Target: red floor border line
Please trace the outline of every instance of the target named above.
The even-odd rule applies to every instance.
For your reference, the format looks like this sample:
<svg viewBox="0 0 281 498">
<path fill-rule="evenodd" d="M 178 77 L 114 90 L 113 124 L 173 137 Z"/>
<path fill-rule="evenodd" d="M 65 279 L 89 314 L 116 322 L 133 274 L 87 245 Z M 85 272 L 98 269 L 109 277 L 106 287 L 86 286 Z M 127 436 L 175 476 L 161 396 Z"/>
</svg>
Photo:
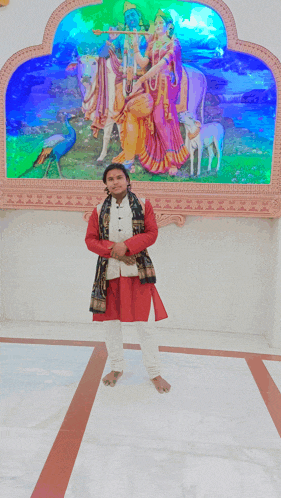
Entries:
<svg viewBox="0 0 281 498">
<path fill-rule="evenodd" d="M 281 355 L 272 355 L 265 353 L 254 353 L 234 351 L 216 350 L 207 349 L 191 348 L 180 347 L 164 346 L 159 346 L 159 351 L 164 352 L 197 355 L 214 356 L 229 357 L 246 359 L 249 358 L 260 358 L 263 360 L 281 361 Z M 139 350 L 141 349 L 139 344 L 124 343 L 123 345 L 124 349 L 128 349 Z"/>
<path fill-rule="evenodd" d="M 247 358 L 247 363 L 260 392 L 265 404 L 278 432 L 281 438 L 281 394 L 278 388 L 272 378 L 266 367 L 261 359 L 257 358 Z"/>
<path fill-rule="evenodd" d="M 248 359 L 249 358 L 259 358 L 263 360 L 276 361 L 281 361 L 281 355 L 277 355 L 265 353 L 254 353 L 234 351 L 216 350 L 209 349 L 191 348 L 167 346 L 159 346 L 159 351 L 164 352 L 199 355 L 214 356 L 228 357 Z M 7 343 L 32 344 L 53 345 L 63 345 L 91 347 L 98 347 L 105 344 L 103 341 L 84 341 L 66 340 L 44 339 L 11 338 L 7 337 L 0 337 L 0 342 Z M 123 343 L 124 349 L 140 350 L 140 344 Z"/>
<path fill-rule="evenodd" d="M 82 440 L 90 414 L 100 382 L 107 358 L 107 352 L 104 343 L 102 343 L 95 348 L 88 363 L 84 373 L 80 381 L 65 417 L 33 492 L 30 498 L 63 498 L 65 494 L 73 468 Z"/>
</svg>

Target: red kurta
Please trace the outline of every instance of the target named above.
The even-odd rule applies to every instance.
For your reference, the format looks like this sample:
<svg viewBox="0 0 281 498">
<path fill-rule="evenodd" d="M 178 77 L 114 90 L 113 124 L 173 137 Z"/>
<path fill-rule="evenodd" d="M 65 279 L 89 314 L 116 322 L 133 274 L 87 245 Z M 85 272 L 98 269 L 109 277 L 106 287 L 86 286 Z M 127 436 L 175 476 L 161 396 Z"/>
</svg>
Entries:
<svg viewBox="0 0 281 498">
<path fill-rule="evenodd" d="M 156 321 L 167 318 L 167 314 L 163 304 L 154 284 L 141 284 L 138 277 L 121 277 L 107 281 L 108 285 L 106 303 L 106 313 L 101 313 L 93 314 L 93 321 L 118 320 L 123 322 L 144 321 L 148 320 L 152 297 L 153 301 Z M 158 230 L 152 206 L 150 202 L 146 199 L 144 221 L 145 229 L 144 233 L 138 234 L 126 240 L 125 243 L 128 248 L 126 255 L 132 255 L 136 254 L 150 246 L 157 240 Z M 110 258 L 112 241 L 104 240 L 99 240 L 99 225 L 97 209 L 95 208 L 89 220 L 85 241 L 89 250 L 105 258 Z"/>
</svg>

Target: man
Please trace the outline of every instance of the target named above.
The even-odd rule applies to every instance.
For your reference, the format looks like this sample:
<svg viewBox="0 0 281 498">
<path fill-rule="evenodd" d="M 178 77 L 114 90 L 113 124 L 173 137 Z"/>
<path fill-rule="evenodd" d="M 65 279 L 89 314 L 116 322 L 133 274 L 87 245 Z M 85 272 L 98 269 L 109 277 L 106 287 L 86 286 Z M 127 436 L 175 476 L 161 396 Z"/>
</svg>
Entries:
<svg viewBox="0 0 281 498">
<path fill-rule="evenodd" d="M 152 298 L 154 306 L 156 320 L 167 318 L 167 314 L 154 284 L 156 280 L 154 267 L 146 249 L 156 241 L 158 231 L 152 207 L 149 201 L 139 199 L 130 190 L 130 180 L 128 172 L 123 165 L 113 163 L 104 170 L 103 181 L 106 185 L 108 196 L 103 203 L 95 208 L 90 218 L 85 241 L 89 250 L 99 254 L 95 280 L 92 292 L 90 309 L 93 313 L 93 321 L 105 321 L 106 337 L 106 343 L 111 364 L 111 372 L 102 379 L 105 385 L 114 386 L 123 373 L 124 364 L 121 322 L 135 322 L 143 355 L 144 362 L 150 378 L 159 393 L 169 392 L 171 386 L 160 375 L 159 351 L 154 342 L 153 335 L 144 329 L 143 322 L 147 322 Z"/>
<path fill-rule="evenodd" d="M 103 58 L 110 57 L 112 66 L 116 74 L 115 101 L 115 110 L 117 114 L 122 110 L 125 104 L 125 99 L 129 98 L 133 88 L 134 83 L 145 73 L 146 69 L 140 67 L 136 60 L 135 35 L 119 34 L 121 35 L 111 34 L 107 43 L 100 48 L 99 56 Z M 134 172 L 134 159 L 138 148 L 139 122 L 137 118 L 128 112 L 126 116 L 126 121 L 116 119 L 121 125 L 121 141 L 123 152 L 115 158 L 116 162 L 120 162 L 124 164 L 126 168 Z M 123 11 L 124 15 L 125 29 L 129 31 L 143 31 L 148 30 L 149 26 L 144 19 L 141 12 L 135 5 L 129 2 L 125 2 Z M 147 40 L 148 37 L 140 35 L 138 38 L 138 52 L 144 57 L 148 43 Z"/>
</svg>

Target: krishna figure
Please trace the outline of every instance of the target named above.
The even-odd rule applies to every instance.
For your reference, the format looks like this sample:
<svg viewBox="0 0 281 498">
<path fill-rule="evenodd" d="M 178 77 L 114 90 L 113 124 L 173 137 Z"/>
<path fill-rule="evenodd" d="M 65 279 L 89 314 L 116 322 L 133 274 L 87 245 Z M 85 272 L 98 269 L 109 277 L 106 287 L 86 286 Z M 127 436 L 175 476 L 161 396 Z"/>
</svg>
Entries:
<svg viewBox="0 0 281 498">
<path fill-rule="evenodd" d="M 128 111 L 126 104 L 130 97 L 134 85 L 139 78 L 145 73 L 145 69 L 140 66 L 137 62 L 137 53 L 144 55 L 148 46 L 148 42 L 151 36 L 137 35 L 132 34 L 133 31 L 139 32 L 147 32 L 149 28 L 149 24 L 145 19 L 143 15 L 136 5 L 129 2 L 125 2 L 123 11 L 124 15 L 125 29 L 129 31 L 131 34 L 109 34 L 109 39 L 99 52 L 99 57 L 105 57 L 110 56 L 111 65 L 116 75 L 115 86 L 115 104 L 114 108 L 117 114 L 115 118 L 116 122 L 121 124 L 121 143 L 123 151 L 113 161 L 123 163 L 126 168 L 134 173 L 134 158 L 138 149 L 143 142 L 139 124 L 139 118 L 145 117 L 152 109 L 152 103 L 150 99 L 145 99 L 137 104 L 137 117 Z M 137 52 L 136 50 L 136 37 L 137 39 Z M 126 119 L 124 114 L 125 108 Z"/>
<path fill-rule="evenodd" d="M 136 32 L 139 34 L 138 39 L 138 50 L 144 55 L 148 45 L 148 41 L 146 38 L 152 37 L 147 32 L 149 25 L 136 5 L 129 2 L 125 2 L 123 11 L 124 15 L 125 30 L 119 33 L 112 28 L 107 31 L 109 38 L 101 47 L 99 51 L 98 67 L 98 71 L 93 92 L 92 91 L 93 98 L 90 105 L 85 112 L 85 118 L 94 120 L 91 126 L 94 137 L 98 137 L 98 131 L 106 126 L 108 115 L 108 106 L 110 87 L 109 89 L 107 62 L 110 58 L 110 65 L 112 70 L 115 74 L 114 91 L 115 96 L 114 105 L 114 114 L 113 118 L 117 123 L 121 123 L 121 141 L 122 147 L 126 152 L 116 158 L 116 162 L 124 162 L 125 167 L 133 172 L 133 161 L 137 147 L 138 131 L 138 125 L 136 121 L 129 118 L 128 127 L 121 115 L 130 96 L 136 81 L 146 72 L 137 63 L 135 45 Z M 103 32 L 95 29 L 94 33 L 98 35 Z M 143 32 L 146 36 L 142 35 Z"/>
</svg>

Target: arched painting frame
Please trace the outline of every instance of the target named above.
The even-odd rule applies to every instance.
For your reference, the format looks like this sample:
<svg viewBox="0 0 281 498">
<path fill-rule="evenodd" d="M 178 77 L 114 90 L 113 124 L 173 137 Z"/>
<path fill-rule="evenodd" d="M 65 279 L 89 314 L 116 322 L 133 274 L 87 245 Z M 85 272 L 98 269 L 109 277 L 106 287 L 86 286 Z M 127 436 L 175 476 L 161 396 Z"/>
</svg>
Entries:
<svg viewBox="0 0 281 498">
<path fill-rule="evenodd" d="M 222 19 L 227 33 L 227 49 L 252 55 L 263 61 L 272 72 L 276 83 L 277 95 L 277 104 L 275 124 L 275 132 L 270 183 L 266 184 L 197 183 L 192 181 L 187 183 L 138 181 L 134 183 L 134 191 L 139 195 L 150 199 L 155 210 L 159 227 L 173 222 L 182 227 L 187 215 L 224 216 L 277 217 L 281 216 L 281 188 L 280 173 L 281 151 L 281 108 L 280 103 L 281 81 L 281 65 L 277 57 L 263 47 L 250 42 L 238 40 L 234 18 L 230 10 L 222 0 L 210 0 L 206 1 L 196 0 L 196 2 L 214 9 Z M 6 145 L 5 100 L 7 86 L 14 71 L 22 64 L 32 58 L 43 56 L 51 53 L 54 35 L 61 20 L 70 12 L 80 7 L 103 3 L 92 0 L 66 0 L 53 12 L 46 26 L 42 44 L 24 49 L 13 55 L 5 64 L 0 73 L 0 159 L 1 209 L 39 209 L 81 211 L 85 213 L 86 220 L 94 206 L 104 198 L 104 186 L 100 180 L 88 180 L 7 178 L 6 169 Z"/>
</svg>

